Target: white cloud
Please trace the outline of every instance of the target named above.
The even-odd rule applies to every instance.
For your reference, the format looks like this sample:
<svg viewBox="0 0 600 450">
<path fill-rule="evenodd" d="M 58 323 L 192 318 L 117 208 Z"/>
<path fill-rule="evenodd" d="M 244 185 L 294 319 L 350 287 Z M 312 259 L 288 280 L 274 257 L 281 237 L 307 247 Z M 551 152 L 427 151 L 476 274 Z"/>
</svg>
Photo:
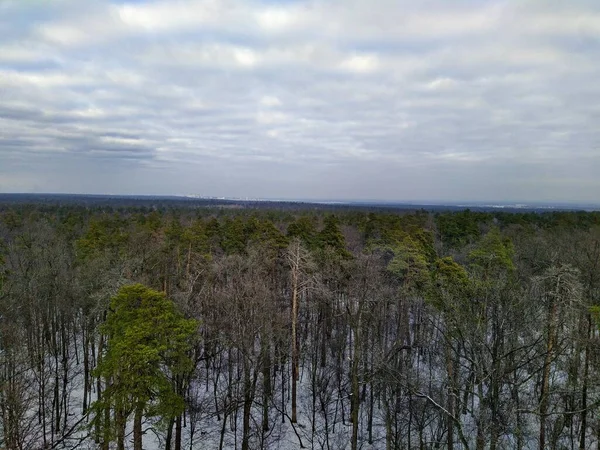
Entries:
<svg viewBox="0 0 600 450">
<path fill-rule="evenodd" d="M 268 32 L 288 32 L 300 28 L 306 20 L 306 11 L 299 8 L 287 8 L 281 7 L 275 8 L 271 7 L 266 9 L 258 11 L 256 15 L 256 19 L 259 27 Z"/>
<path fill-rule="evenodd" d="M 282 106 L 282 103 L 280 99 L 275 96 L 265 95 L 267 96 L 263 96 L 260 100 L 260 104 L 263 106 L 268 107 L 275 107 Z"/>
<path fill-rule="evenodd" d="M 437 78 L 433 80 L 426 84 L 426 88 L 430 90 L 443 90 L 450 89 L 454 87 L 458 84 L 456 80 L 446 77 L 440 77 L 442 78 Z"/>
<path fill-rule="evenodd" d="M 233 54 L 235 60 L 239 65 L 249 67 L 256 65 L 258 63 L 259 59 L 255 52 L 253 50 L 245 48 L 236 48 Z"/>
<path fill-rule="evenodd" d="M 28 85 L 39 88 L 72 87 L 93 83 L 96 80 L 83 74 L 71 74 L 60 71 L 39 72 L 23 72 L 15 70 L 0 70 L 0 86 L 15 87 L 24 87 Z"/>
<path fill-rule="evenodd" d="M 352 55 L 341 62 L 342 69 L 347 70 L 351 72 L 364 73 L 369 73 L 377 70 L 378 66 L 378 58 L 373 55 Z"/>
<path fill-rule="evenodd" d="M 34 48 L 22 43 L 13 43 L 8 45 L 2 46 L 2 52 L 0 52 L 0 63 L 27 63 L 36 62 L 42 60 L 45 56 L 43 50 Z"/>
<path fill-rule="evenodd" d="M 266 124 L 268 125 L 287 122 L 291 118 L 286 114 L 281 112 L 271 111 L 260 111 L 257 115 L 257 122 L 262 124 Z"/>
</svg>

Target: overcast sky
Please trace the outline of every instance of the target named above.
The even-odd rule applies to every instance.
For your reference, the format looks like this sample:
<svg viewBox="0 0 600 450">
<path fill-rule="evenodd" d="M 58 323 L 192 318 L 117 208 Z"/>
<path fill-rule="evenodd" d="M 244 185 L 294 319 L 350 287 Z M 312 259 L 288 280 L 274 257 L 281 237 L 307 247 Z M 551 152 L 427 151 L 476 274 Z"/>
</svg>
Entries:
<svg viewBox="0 0 600 450">
<path fill-rule="evenodd" d="M 39 192 L 157 194 L 319 199 L 371 199 L 411 201 L 543 201 L 600 202 L 600 0 L 262 0 L 172 0 L 164 1 L 0 0 L 0 192 Z"/>
</svg>

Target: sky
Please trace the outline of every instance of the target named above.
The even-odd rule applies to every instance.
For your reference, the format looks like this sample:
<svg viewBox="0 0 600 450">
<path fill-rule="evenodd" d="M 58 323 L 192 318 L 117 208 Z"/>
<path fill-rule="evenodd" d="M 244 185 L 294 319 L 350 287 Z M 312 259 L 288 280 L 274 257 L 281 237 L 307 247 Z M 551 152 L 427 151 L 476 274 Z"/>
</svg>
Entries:
<svg viewBox="0 0 600 450">
<path fill-rule="evenodd" d="M 600 202 L 600 0 L 168 0 L 138 1 L 70 0 L 0 0 L 0 192 L 47 192 L 113 194 L 163 194 L 263 198 L 416 201 Z"/>
</svg>

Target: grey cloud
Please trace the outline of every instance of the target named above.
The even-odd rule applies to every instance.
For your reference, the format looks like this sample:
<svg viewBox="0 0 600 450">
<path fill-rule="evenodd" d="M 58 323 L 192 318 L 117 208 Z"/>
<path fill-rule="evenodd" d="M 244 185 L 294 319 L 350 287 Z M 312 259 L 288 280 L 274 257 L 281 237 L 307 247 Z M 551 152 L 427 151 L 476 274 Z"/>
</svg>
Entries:
<svg viewBox="0 0 600 450">
<path fill-rule="evenodd" d="M 0 11 L 22 26 L 0 25 L 0 70 L 0 190 L 39 190 L 75 192 L 170 193 L 269 197 L 491 200 L 568 200 L 595 201 L 600 188 L 594 174 L 600 169 L 599 88 L 600 10 L 596 2 L 551 3 L 539 1 L 473 1 L 317 0 L 280 3 L 194 0 L 178 2 L 137 2 L 131 5 L 63 0 L 35 11 L 21 2 L 4 3 Z"/>
</svg>

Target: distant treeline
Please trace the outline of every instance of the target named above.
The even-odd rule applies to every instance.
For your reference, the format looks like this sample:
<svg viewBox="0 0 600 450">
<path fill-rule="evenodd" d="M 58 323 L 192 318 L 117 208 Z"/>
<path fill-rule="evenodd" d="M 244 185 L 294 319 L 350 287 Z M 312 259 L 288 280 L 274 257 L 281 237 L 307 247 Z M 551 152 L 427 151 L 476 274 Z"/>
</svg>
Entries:
<svg viewBox="0 0 600 450">
<path fill-rule="evenodd" d="M 214 208 L 290 210 L 299 211 L 311 210 L 326 211 L 347 211 L 390 212 L 396 213 L 422 211 L 435 212 L 459 212 L 468 209 L 475 212 L 540 213 L 552 211 L 596 211 L 600 208 L 589 206 L 564 205 L 560 207 L 542 206 L 491 206 L 479 205 L 465 206 L 449 204 L 423 204 L 395 202 L 362 201 L 332 202 L 325 202 L 270 200 L 256 200 L 186 197 L 182 196 L 122 195 L 55 194 L 14 194 L 0 193 L 0 207 L 19 205 L 44 205 L 53 207 L 64 206 L 82 206 L 86 208 L 104 208 L 108 210 L 126 208 L 179 209 Z"/>
</svg>

